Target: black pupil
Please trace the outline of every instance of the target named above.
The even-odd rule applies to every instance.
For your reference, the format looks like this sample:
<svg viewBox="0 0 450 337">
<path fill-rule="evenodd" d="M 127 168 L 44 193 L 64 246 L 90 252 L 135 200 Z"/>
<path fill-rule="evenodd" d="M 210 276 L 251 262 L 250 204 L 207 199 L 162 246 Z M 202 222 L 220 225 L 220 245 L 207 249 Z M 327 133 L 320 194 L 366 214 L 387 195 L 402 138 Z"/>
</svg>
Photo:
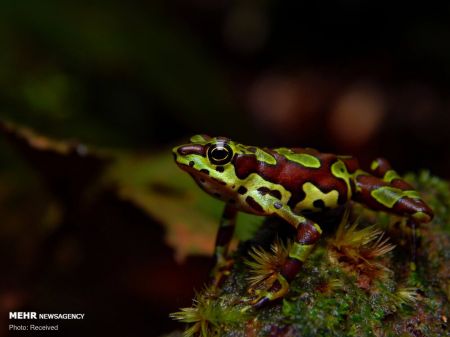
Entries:
<svg viewBox="0 0 450 337">
<path fill-rule="evenodd" d="M 217 160 L 222 160 L 226 158 L 228 154 L 228 151 L 226 149 L 222 148 L 217 148 L 213 150 L 212 153 L 213 158 Z"/>
</svg>

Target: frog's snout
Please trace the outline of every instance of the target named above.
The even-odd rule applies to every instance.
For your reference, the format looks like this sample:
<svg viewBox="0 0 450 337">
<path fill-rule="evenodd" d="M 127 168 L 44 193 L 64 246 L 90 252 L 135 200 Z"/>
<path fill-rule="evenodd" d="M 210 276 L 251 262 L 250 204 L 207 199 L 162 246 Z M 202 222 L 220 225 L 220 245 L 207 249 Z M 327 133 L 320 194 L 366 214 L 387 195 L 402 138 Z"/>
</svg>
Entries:
<svg viewBox="0 0 450 337">
<path fill-rule="evenodd" d="M 178 162 L 178 151 L 177 151 L 179 146 L 175 147 L 172 149 L 172 154 L 174 158 L 175 161 Z"/>
<path fill-rule="evenodd" d="M 206 150 L 204 146 L 196 144 L 188 144 L 186 145 L 182 145 L 174 148 L 173 151 L 177 156 L 184 156 L 192 154 L 196 155 L 205 156 L 206 156 Z"/>
</svg>

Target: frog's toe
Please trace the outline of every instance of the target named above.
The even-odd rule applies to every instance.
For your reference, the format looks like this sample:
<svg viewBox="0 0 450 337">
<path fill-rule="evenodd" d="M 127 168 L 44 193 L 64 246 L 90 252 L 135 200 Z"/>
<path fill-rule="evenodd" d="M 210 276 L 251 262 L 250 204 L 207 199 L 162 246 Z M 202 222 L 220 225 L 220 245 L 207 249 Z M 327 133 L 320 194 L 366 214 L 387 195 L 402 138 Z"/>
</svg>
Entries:
<svg viewBox="0 0 450 337">
<path fill-rule="evenodd" d="M 270 298 L 266 296 L 265 296 L 261 298 L 260 297 L 257 301 L 253 301 L 252 305 L 255 309 L 259 309 L 260 308 L 270 301 Z"/>
<path fill-rule="evenodd" d="M 264 291 L 250 301 L 249 303 L 253 308 L 257 309 L 262 307 L 270 302 L 271 302 L 279 298 L 283 297 L 283 294 L 276 292 L 268 291 Z"/>
<path fill-rule="evenodd" d="M 220 286 L 226 278 L 230 275 L 232 267 L 234 264 L 234 260 L 232 259 L 227 259 L 222 262 L 217 264 L 213 269 L 211 273 L 211 285 L 216 288 L 219 288 Z"/>
<path fill-rule="evenodd" d="M 270 288 L 269 290 L 260 290 L 256 292 L 257 296 L 252 301 L 251 299 L 250 303 L 254 308 L 259 308 L 270 302 L 284 297 L 287 293 L 289 289 L 289 284 L 285 278 L 279 273 L 276 280 Z"/>
</svg>

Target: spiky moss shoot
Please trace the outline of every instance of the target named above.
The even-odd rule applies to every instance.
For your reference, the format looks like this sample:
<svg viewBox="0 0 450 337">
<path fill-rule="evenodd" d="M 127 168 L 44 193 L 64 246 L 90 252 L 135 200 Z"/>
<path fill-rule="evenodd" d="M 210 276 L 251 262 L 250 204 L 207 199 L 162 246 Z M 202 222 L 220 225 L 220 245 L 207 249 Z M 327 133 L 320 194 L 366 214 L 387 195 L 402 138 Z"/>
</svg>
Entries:
<svg viewBox="0 0 450 337">
<path fill-rule="evenodd" d="M 414 287 L 399 287 L 396 291 L 394 295 L 398 306 L 407 305 L 414 305 L 421 297 L 419 293 L 418 294 L 418 289 Z"/>
<path fill-rule="evenodd" d="M 291 245 L 291 241 L 289 241 L 285 244 L 277 238 L 271 246 L 271 251 L 266 251 L 259 247 L 252 247 L 249 254 L 252 260 L 245 260 L 245 264 L 250 268 L 248 280 L 249 282 L 249 291 L 251 292 L 256 289 L 269 289 L 277 278 L 278 273 L 288 257 Z"/>
<path fill-rule="evenodd" d="M 249 318 L 243 307 L 232 302 L 229 297 L 217 297 L 211 289 L 206 289 L 202 292 L 196 294 L 192 307 L 186 308 L 181 308 L 181 311 L 170 314 L 170 317 L 181 322 L 191 324 L 183 333 L 183 337 L 191 337 L 195 336 L 202 337 L 211 337 L 220 336 L 223 331 L 234 327 L 245 322 Z"/>
<path fill-rule="evenodd" d="M 342 280 L 341 279 L 333 278 L 335 279 L 330 279 L 325 281 L 321 283 L 317 286 L 316 290 L 324 294 L 331 294 L 336 291 L 340 289 L 344 288 L 344 284 Z"/>
<path fill-rule="evenodd" d="M 383 279 L 387 277 L 390 271 L 384 264 L 379 261 L 381 257 L 394 249 L 395 245 L 388 243 L 389 239 L 384 237 L 384 233 L 374 225 L 362 229 L 358 229 L 358 223 L 348 224 L 348 212 L 346 212 L 338 227 L 335 237 L 329 240 L 328 254 L 330 261 L 334 264 L 340 265 L 344 270 L 357 276 L 357 282 L 358 286 L 364 289 L 369 289 L 374 279 Z"/>
</svg>

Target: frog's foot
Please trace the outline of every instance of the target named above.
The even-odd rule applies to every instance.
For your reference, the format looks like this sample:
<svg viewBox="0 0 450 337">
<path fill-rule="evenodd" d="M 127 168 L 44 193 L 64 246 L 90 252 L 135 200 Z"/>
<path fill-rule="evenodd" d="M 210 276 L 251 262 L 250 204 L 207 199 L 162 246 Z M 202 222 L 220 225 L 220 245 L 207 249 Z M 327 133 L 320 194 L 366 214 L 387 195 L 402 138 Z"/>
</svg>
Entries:
<svg viewBox="0 0 450 337">
<path fill-rule="evenodd" d="M 220 286 L 226 278 L 230 275 L 231 271 L 231 269 L 234 263 L 234 259 L 227 258 L 217 263 L 211 272 L 211 286 L 214 288 L 219 288 Z"/>
<path fill-rule="evenodd" d="M 271 278 L 270 282 L 263 282 L 266 284 L 270 284 L 269 288 L 257 289 L 250 288 L 248 292 L 254 296 L 250 300 L 249 304 L 256 308 L 260 308 L 265 304 L 269 302 L 277 299 L 282 298 L 286 295 L 289 289 L 289 284 L 285 277 L 279 273 L 275 273 Z"/>
</svg>

